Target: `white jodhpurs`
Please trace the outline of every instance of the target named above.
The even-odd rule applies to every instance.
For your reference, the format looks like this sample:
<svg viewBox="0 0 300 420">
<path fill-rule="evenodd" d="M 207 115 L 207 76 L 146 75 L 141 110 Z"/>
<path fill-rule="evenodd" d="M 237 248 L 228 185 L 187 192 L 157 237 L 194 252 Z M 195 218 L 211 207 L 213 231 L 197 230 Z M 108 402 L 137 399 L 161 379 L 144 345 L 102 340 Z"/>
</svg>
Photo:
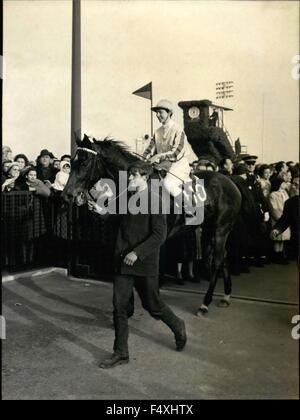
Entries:
<svg viewBox="0 0 300 420">
<path fill-rule="evenodd" d="M 178 196 L 182 191 L 182 185 L 183 185 L 182 181 L 186 182 L 191 181 L 190 174 L 191 169 L 188 162 L 187 158 L 183 157 L 178 161 L 173 163 L 170 168 L 169 171 L 163 181 L 165 189 L 174 197 Z"/>
</svg>

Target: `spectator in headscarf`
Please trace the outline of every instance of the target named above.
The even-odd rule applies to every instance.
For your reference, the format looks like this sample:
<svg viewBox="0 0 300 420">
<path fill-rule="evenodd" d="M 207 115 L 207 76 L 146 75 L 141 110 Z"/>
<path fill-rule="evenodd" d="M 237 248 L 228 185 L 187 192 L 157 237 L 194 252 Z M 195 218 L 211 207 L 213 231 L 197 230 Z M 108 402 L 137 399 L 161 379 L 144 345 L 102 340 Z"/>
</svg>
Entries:
<svg viewBox="0 0 300 420">
<path fill-rule="evenodd" d="M 20 170 L 19 163 L 17 162 L 11 162 L 7 172 L 7 177 L 2 184 L 2 192 L 7 192 L 14 191 L 19 189 L 16 183 L 17 180 L 20 174 Z"/>
<path fill-rule="evenodd" d="M 67 183 L 71 169 L 70 163 L 67 161 L 61 161 L 60 164 L 60 170 L 56 175 L 54 183 L 52 185 L 53 189 L 57 191 L 63 191 L 64 188 Z"/>
</svg>

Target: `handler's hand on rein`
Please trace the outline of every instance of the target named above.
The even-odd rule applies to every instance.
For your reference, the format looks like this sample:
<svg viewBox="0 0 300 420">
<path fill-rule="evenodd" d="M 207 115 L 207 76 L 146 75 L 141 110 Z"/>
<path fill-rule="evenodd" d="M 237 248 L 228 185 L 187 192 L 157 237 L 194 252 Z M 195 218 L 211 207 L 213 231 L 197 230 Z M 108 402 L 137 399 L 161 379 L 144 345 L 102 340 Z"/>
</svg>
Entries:
<svg viewBox="0 0 300 420">
<path fill-rule="evenodd" d="M 125 256 L 124 261 L 125 264 L 131 266 L 135 263 L 138 258 L 135 252 L 134 253 L 133 251 L 129 253 Z"/>
<path fill-rule="evenodd" d="M 88 209 L 93 212 L 99 214 L 101 212 L 101 208 L 93 201 L 92 200 L 88 200 Z"/>
</svg>

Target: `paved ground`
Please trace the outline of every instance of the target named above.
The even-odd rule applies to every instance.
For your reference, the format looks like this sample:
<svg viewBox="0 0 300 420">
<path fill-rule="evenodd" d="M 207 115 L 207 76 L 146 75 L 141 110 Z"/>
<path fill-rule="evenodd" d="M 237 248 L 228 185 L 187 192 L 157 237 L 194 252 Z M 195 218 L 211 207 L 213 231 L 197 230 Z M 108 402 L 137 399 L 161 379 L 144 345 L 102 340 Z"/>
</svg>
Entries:
<svg viewBox="0 0 300 420">
<path fill-rule="evenodd" d="M 243 297 L 276 302 L 286 302 L 298 304 L 299 298 L 299 275 L 296 263 L 290 262 L 287 266 L 281 265 L 267 265 L 262 268 L 251 267 L 250 273 L 237 276 L 232 276 L 232 293 L 234 296 Z M 202 281 L 198 284 L 186 282 L 184 286 L 178 286 L 172 281 L 164 285 L 167 287 L 175 288 L 179 290 L 184 290 L 200 292 L 205 292 L 207 289 L 207 281 Z M 216 293 L 224 294 L 222 278 L 219 278 L 216 289 Z"/>
<path fill-rule="evenodd" d="M 185 319 L 188 333 L 188 343 L 184 352 L 178 354 L 174 349 L 173 338 L 167 327 L 152 318 L 142 310 L 137 298 L 135 315 L 130 321 L 130 339 L 131 363 L 111 370 L 99 370 L 97 365 L 102 358 L 110 354 L 113 340 L 111 313 L 112 284 L 106 283 L 74 282 L 54 273 L 43 276 L 13 281 L 3 284 L 3 310 L 7 323 L 7 338 L 3 343 L 2 395 L 4 400 L 16 399 L 189 399 L 298 398 L 298 342 L 291 338 L 291 317 L 299 313 L 298 306 L 282 305 L 238 300 L 234 299 L 228 309 L 217 308 L 215 300 L 207 317 L 197 318 L 194 313 L 202 298 L 200 294 L 163 290 L 162 295 L 178 315 Z M 258 293 L 258 287 L 262 287 L 260 294 L 273 298 L 285 296 L 289 300 L 297 301 L 296 272 L 295 264 L 283 267 L 270 266 L 234 280 L 235 289 L 242 295 Z M 198 290 L 206 285 L 205 281 L 202 286 L 189 285 L 190 289 Z M 261 286 L 263 277 L 265 281 L 265 287 Z M 270 279 L 271 274 L 275 280 Z"/>
</svg>

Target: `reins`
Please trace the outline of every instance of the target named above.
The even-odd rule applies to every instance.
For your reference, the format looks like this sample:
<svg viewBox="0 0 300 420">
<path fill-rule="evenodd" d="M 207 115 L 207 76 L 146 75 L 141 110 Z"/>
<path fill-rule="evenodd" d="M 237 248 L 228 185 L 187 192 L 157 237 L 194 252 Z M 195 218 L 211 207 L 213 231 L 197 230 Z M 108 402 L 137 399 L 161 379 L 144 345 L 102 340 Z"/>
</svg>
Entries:
<svg viewBox="0 0 300 420">
<path fill-rule="evenodd" d="M 113 174 L 107 167 L 104 160 L 99 152 L 83 147 L 77 147 L 77 150 L 82 150 L 92 154 L 97 157 L 101 161 L 107 172 L 109 176 L 113 179 L 115 179 L 115 177 Z M 92 202 L 96 202 L 98 200 L 91 194 L 90 189 L 87 188 L 87 193 L 91 198 L 94 201 Z M 112 200 L 110 201 L 114 201 L 116 200 L 123 194 L 127 191 L 127 187 L 125 190 L 121 192 Z M 96 161 L 94 158 L 94 165 L 92 171 L 91 177 L 93 176 L 95 169 L 95 165 Z"/>
</svg>

